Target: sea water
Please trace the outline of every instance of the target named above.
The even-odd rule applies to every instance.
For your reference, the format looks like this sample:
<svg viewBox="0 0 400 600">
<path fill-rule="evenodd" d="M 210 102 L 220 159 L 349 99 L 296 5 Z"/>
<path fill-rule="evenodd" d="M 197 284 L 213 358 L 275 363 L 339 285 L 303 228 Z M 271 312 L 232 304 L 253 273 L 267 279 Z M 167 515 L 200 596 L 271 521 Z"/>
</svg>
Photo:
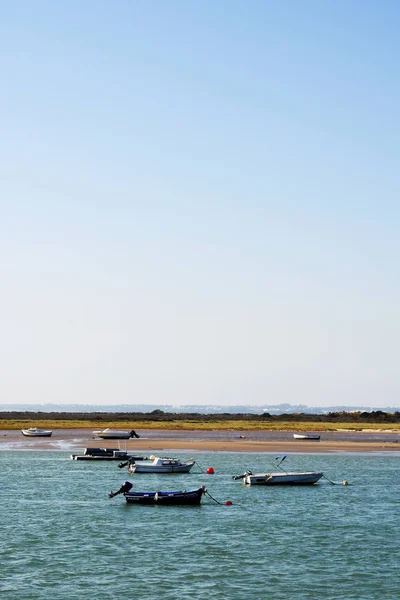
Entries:
<svg viewBox="0 0 400 600">
<path fill-rule="evenodd" d="M 115 462 L 71 461 L 67 452 L 0 451 L 1 514 L 0 561 L 0 591 L 2 600 L 80 600 L 139 599 L 188 600 L 209 598 L 218 600 L 297 599 L 395 600 L 400 598 L 399 529 L 400 457 L 398 453 L 377 455 L 363 454 L 291 454 L 282 465 L 289 470 L 321 470 L 327 476 L 314 486 L 279 487 L 247 486 L 231 478 L 248 470 L 261 472 L 276 470 L 275 455 L 263 453 L 180 453 L 181 458 L 195 457 L 197 463 L 190 474 L 159 475 L 139 474 L 131 476 Z M 128 506 L 122 495 L 109 499 L 107 494 L 129 479 L 137 490 L 170 490 L 193 489 L 204 483 L 212 497 L 204 496 L 200 507 Z M 204 473 L 209 466 L 216 472 L 212 475 Z"/>
</svg>

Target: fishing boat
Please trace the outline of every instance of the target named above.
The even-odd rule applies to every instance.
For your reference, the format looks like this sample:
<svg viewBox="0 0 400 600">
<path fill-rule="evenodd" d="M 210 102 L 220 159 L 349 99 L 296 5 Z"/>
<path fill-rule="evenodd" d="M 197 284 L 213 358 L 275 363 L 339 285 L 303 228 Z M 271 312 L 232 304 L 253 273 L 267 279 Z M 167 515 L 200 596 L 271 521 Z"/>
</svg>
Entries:
<svg viewBox="0 0 400 600">
<path fill-rule="evenodd" d="M 243 479 L 243 482 L 247 485 L 311 485 L 316 483 L 323 476 L 323 472 L 286 472 L 264 473 L 258 473 L 254 474 L 247 470 L 243 475 L 234 477 L 234 479 Z"/>
<path fill-rule="evenodd" d="M 189 473 L 195 463 L 193 459 L 183 462 L 176 458 L 162 457 L 156 457 L 152 455 L 150 458 L 150 462 L 137 462 L 134 460 L 129 460 L 128 467 L 128 472 L 132 474 L 135 473 Z"/>
<path fill-rule="evenodd" d="M 120 430 L 108 428 L 100 431 L 93 431 L 93 436 L 98 438 L 105 439 L 129 439 L 134 437 L 137 438 L 141 437 L 133 430 L 128 431 L 126 430 Z"/>
<path fill-rule="evenodd" d="M 135 460 L 144 461 L 149 459 L 143 456 L 132 456 L 127 450 L 123 450 L 115 448 L 85 448 L 82 456 L 73 454 L 69 457 L 74 460 L 110 461 L 121 460 L 130 460 L 137 461 Z"/>
<path fill-rule="evenodd" d="M 21 433 L 25 436 L 32 437 L 50 437 L 54 431 L 50 430 L 46 430 L 38 428 L 32 427 L 31 428 L 25 429 L 21 429 Z"/>
<path fill-rule="evenodd" d="M 251 471 L 247 471 L 243 474 L 238 476 L 233 476 L 233 480 L 243 480 L 243 483 L 247 485 L 311 485 L 316 483 L 323 476 L 323 472 L 287 472 L 279 465 L 286 459 L 286 454 L 275 458 L 275 460 L 279 461 L 276 465 L 280 470 L 279 472 L 257 473 L 252 473 Z"/>
<path fill-rule="evenodd" d="M 318 434 L 293 434 L 293 438 L 297 440 L 309 440 L 316 441 L 320 440 L 320 435 Z"/>
<path fill-rule="evenodd" d="M 128 504 L 155 505 L 200 505 L 202 496 L 207 492 L 205 485 L 193 490 L 173 491 L 132 491 L 132 484 L 129 482 L 125 482 L 117 492 L 111 492 L 108 497 L 112 498 L 119 494 L 123 494 Z"/>
</svg>

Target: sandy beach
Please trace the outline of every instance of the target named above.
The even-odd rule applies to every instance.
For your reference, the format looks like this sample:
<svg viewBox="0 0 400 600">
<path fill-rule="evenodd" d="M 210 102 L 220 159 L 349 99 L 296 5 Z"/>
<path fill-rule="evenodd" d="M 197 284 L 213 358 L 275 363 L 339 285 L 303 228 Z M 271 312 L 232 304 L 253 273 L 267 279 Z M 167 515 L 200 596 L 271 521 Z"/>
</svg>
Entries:
<svg viewBox="0 0 400 600">
<path fill-rule="evenodd" d="M 170 430 L 144 430 L 139 432 L 140 439 L 120 440 L 104 440 L 94 437 L 91 429 L 54 429 L 51 438 L 35 438 L 23 436 L 20 430 L 0 430 L 0 450 L 63 450 L 76 452 L 87 447 L 108 447 L 126 449 L 135 453 L 164 453 L 193 451 L 204 452 L 269 452 L 273 453 L 288 452 L 299 453 L 376 452 L 400 452 L 399 433 L 381 431 L 351 432 L 321 432 L 321 439 L 317 441 L 299 441 L 294 439 L 292 432 L 279 432 L 253 431 L 241 433 L 236 431 Z"/>
</svg>

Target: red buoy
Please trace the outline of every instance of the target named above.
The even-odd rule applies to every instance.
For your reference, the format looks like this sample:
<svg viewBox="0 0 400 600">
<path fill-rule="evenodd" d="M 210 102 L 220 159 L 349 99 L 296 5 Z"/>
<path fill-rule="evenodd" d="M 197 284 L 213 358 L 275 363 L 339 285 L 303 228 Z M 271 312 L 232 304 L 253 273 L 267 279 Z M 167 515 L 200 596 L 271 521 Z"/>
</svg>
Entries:
<svg viewBox="0 0 400 600">
<path fill-rule="evenodd" d="M 214 469 L 211 467 L 209 467 L 206 472 L 208 473 L 206 474 L 214 474 Z"/>
<path fill-rule="evenodd" d="M 232 502 L 228 500 L 228 501 L 225 502 L 226 506 L 231 506 L 232 504 Z"/>
</svg>

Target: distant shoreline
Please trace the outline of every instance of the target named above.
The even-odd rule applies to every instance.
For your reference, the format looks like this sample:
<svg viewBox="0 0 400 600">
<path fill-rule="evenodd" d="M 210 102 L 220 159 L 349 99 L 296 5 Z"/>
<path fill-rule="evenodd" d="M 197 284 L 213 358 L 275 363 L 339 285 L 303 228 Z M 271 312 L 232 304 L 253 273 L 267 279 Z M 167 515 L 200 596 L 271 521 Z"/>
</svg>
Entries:
<svg viewBox="0 0 400 600">
<path fill-rule="evenodd" d="M 249 431 L 239 436 L 237 431 L 171 430 L 157 430 L 153 429 L 139 430 L 140 438 L 127 440 L 104 440 L 93 437 L 93 430 L 86 428 L 75 428 L 73 429 L 54 429 L 51 438 L 32 438 L 24 437 L 19 430 L 0 430 L 0 449 L 14 450 L 64 450 L 72 452 L 88 447 L 101 447 L 126 449 L 133 453 L 156 453 L 160 454 L 195 451 L 201 452 L 304 453 L 335 453 L 340 452 L 353 453 L 400 452 L 399 433 L 379 431 L 322 433 L 319 441 L 295 440 L 291 432 L 279 431 L 270 432 L 262 431 Z"/>
<path fill-rule="evenodd" d="M 144 415 L 139 418 L 137 415 L 115 415 L 109 414 L 100 416 L 90 415 L 63 414 L 58 416 L 43 413 L 28 415 L 16 414 L 12 417 L 0 412 L 0 430 L 18 430 L 23 428 L 34 427 L 59 430 L 68 429 L 103 429 L 107 427 L 115 429 L 132 429 L 136 430 L 149 429 L 163 431 L 167 430 L 186 431 L 205 431 L 290 432 L 294 433 L 311 432 L 317 433 L 336 432 L 375 432 L 400 433 L 400 422 L 392 421 L 385 421 L 329 420 L 325 421 L 282 418 L 265 418 L 227 415 L 223 417 L 217 417 L 213 415 L 200 415 L 196 418 L 185 414 L 179 417 L 165 416 L 157 418 L 152 415 Z"/>
</svg>

